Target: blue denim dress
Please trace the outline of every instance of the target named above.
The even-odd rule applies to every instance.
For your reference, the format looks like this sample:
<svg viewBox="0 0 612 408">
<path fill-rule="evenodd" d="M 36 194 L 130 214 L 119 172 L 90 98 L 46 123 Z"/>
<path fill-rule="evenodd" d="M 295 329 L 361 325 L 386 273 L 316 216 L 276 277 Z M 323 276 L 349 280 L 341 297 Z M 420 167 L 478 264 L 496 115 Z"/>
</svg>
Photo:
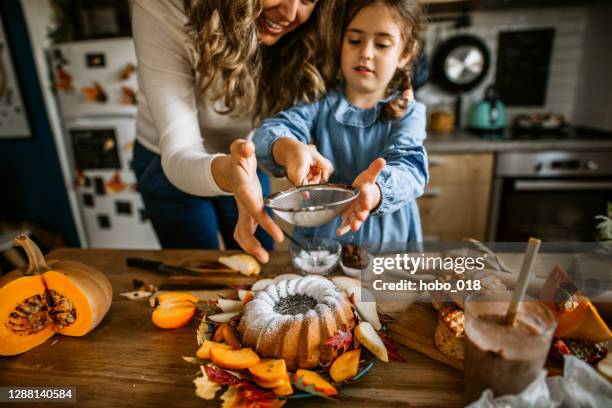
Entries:
<svg viewBox="0 0 612 408">
<path fill-rule="evenodd" d="M 315 144 L 319 152 L 333 163 L 334 169 L 329 181 L 348 185 L 378 157 L 383 157 L 387 164 L 376 180 L 383 195 L 380 203 L 357 233 L 343 235 L 341 242 L 351 241 L 366 245 L 371 244 L 422 242 L 422 232 L 416 198 L 422 195 L 429 178 L 427 156 L 422 143 L 426 137 L 426 107 L 419 102 L 411 101 L 405 115 L 395 122 L 381 119 L 381 109 L 388 100 L 379 101 L 373 109 L 362 109 L 351 105 L 340 90 L 332 90 L 319 101 L 309 104 L 298 104 L 264 121 L 254 134 L 258 164 L 277 176 L 285 176 L 285 170 L 273 161 L 272 146 L 276 140 L 282 137 L 292 137 L 306 144 Z M 333 222 L 314 228 L 297 228 L 295 234 L 300 240 L 314 237 L 337 238 L 335 232 L 342 220 L 338 216 Z"/>
</svg>

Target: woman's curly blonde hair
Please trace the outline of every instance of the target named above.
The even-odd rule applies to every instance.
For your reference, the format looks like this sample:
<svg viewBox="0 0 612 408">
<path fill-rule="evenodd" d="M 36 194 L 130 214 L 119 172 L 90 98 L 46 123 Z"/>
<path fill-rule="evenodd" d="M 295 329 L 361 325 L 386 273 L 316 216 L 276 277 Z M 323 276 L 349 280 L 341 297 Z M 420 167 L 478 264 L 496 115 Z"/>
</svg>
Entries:
<svg viewBox="0 0 612 408">
<path fill-rule="evenodd" d="M 344 33 L 350 23 L 363 8 L 376 4 L 381 4 L 389 8 L 394 11 L 394 16 L 400 29 L 404 48 L 402 52 L 411 54 L 411 60 L 402 68 L 398 68 L 395 74 L 387 86 L 387 95 L 398 91 L 402 92 L 408 89 L 412 88 L 412 78 L 413 70 L 412 59 L 418 56 L 422 42 L 422 37 L 425 27 L 425 22 L 424 11 L 419 1 L 415 0 L 353 0 L 350 5 L 344 25 Z M 408 107 L 409 100 L 403 94 L 398 97 L 386 103 L 382 110 L 382 117 L 388 120 L 398 120 L 404 115 Z"/>
<path fill-rule="evenodd" d="M 275 45 L 267 47 L 260 44 L 257 37 L 256 19 L 261 12 L 261 0 L 184 0 L 185 11 L 188 17 L 188 28 L 193 33 L 195 46 L 200 54 L 196 69 L 198 73 L 198 86 L 202 94 L 211 91 L 209 98 L 212 102 L 222 101 L 227 108 L 219 113 L 251 113 L 256 120 L 264 118 L 288 107 L 298 101 L 311 102 L 321 97 L 336 76 L 339 68 L 337 51 L 340 47 L 341 39 L 336 30 L 343 22 L 346 0 L 321 0 L 308 20 L 294 31 L 285 35 Z"/>
</svg>

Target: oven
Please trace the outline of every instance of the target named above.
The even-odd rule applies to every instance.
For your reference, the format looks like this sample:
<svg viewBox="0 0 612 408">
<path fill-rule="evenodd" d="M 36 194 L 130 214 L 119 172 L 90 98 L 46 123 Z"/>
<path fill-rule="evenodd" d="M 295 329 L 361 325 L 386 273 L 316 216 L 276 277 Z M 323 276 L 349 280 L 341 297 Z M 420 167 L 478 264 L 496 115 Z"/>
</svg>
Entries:
<svg viewBox="0 0 612 408">
<path fill-rule="evenodd" d="M 607 213 L 607 202 L 612 202 L 612 152 L 545 151 L 545 152 L 518 152 L 498 154 L 493 190 L 491 219 L 488 237 L 489 241 L 510 242 L 523 242 L 532 236 L 550 242 L 589 242 L 595 240 L 596 215 Z"/>
</svg>

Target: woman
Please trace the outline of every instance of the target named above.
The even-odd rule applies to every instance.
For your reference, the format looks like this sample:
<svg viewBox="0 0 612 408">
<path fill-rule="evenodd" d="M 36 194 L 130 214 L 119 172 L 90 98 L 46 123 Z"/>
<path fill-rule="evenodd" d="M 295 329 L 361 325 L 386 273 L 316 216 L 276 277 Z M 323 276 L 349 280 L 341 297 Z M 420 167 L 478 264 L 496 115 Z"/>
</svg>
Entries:
<svg viewBox="0 0 612 408">
<path fill-rule="evenodd" d="M 337 74 L 336 58 L 330 50 L 335 50 L 340 39 L 334 29 L 342 23 L 345 0 L 184 0 L 134 0 L 132 6 L 132 23 L 137 57 L 140 92 L 136 143 L 134 151 L 133 166 L 146 209 L 163 247 L 185 247 L 218 248 L 217 229 L 221 231 L 226 247 L 235 248 L 237 244 L 265 263 L 273 242 L 260 231 L 253 235 L 258 224 L 278 242 L 283 240 L 282 233 L 264 210 L 262 196 L 267 193 L 267 181 L 257 177 L 253 143 L 240 139 L 248 136 L 256 120 L 288 107 L 296 100 L 312 101 L 324 93 L 326 86 Z"/>
</svg>

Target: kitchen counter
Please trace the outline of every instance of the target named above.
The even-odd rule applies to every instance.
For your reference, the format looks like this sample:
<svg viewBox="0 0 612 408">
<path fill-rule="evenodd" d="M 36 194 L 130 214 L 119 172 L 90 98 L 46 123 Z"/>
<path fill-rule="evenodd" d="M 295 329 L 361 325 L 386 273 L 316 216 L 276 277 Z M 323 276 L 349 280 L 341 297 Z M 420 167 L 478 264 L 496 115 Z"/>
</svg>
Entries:
<svg viewBox="0 0 612 408">
<path fill-rule="evenodd" d="M 429 132 L 425 144 L 428 153 L 497 153 L 523 151 L 560 150 L 583 151 L 597 151 L 608 150 L 612 151 L 612 137 L 606 138 L 562 139 L 518 140 L 501 137 L 499 139 L 495 137 L 480 137 L 464 130 L 447 133 L 441 133 Z"/>
<path fill-rule="evenodd" d="M 221 407 L 221 400 L 206 401 L 195 396 L 193 380 L 200 367 L 183 361 L 182 356 L 194 356 L 197 347 L 196 338 L 197 321 L 178 330 L 161 330 L 151 324 L 151 309 L 147 300 L 129 300 L 118 293 L 132 291 L 132 280 L 136 278 L 152 284 L 161 285 L 168 278 L 149 271 L 127 267 L 124 260 L 128 257 L 144 257 L 179 266 L 189 259 L 216 260 L 221 251 L 172 250 L 152 251 L 58 249 L 49 254 L 48 259 L 68 259 L 85 263 L 104 271 L 109 277 L 114 288 L 113 302 L 108 314 L 99 326 L 86 336 L 78 338 L 55 336 L 40 346 L 21 355 L 12 357 L 0 357 L 0 386 L 34 386 L 75 387 L 78 407 L 143 406 Z M 408 362 L 376 363 L 370 371 L 358 380 L 340 388 L 340 402 L 352 406 L 374 407 L 403 406 L 461 406 L 463 401 L 463 384 L 461 372 L 411 350 L 401 349 Z M 264 266 L 260 278 L 293 272 L 288 253 L 279 251 L 272 254 L 270 263 Z M 338 407 L 338 403 L 320 398 L 293 399 L 287 406 L 323 406 Z"/>
</svg>

